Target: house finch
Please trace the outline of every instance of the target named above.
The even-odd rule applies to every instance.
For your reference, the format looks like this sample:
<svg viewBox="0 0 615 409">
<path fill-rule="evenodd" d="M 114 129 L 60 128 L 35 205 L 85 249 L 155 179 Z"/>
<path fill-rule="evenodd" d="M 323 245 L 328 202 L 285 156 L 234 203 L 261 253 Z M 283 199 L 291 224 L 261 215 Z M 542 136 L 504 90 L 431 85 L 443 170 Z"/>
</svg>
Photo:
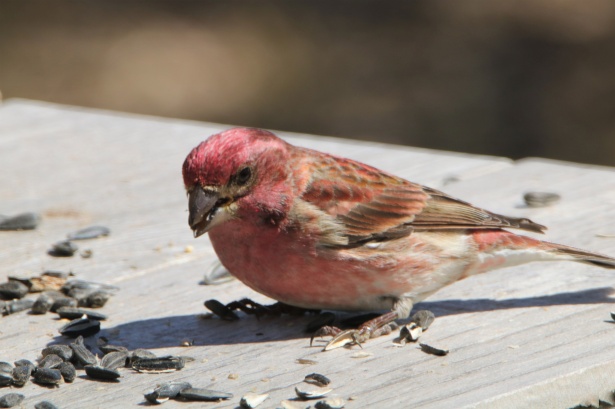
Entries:
<svg viewBox="0 0 615 409">
<path fill-rule="evenodd" d="M 189 224 L 196 238 L 207 232 L 221 262 L 231 274 L 256 291 L 288 305 L 309 309 L 352 310 L 391 310 L 385 314 L 364 324 L 351 335 L 354 341 L 364 340 L 376 334 L 389 322 L 408 317 L 413 305 L 445 286 L 472 275 L 503 267 L 539 260 L 571 260 L 615 269 L 614 258 L 507 232 L 505 227 L 540 233 L 546 228 L 528 219 L 503 216 L 479 208 L 434 189 L 410 182 L 359 162 L 291 145 L 265 130 L 236 128 L 212 136 L 192 150 L 183 164 L 183 177 L 189 200 Z"/>
</svg>

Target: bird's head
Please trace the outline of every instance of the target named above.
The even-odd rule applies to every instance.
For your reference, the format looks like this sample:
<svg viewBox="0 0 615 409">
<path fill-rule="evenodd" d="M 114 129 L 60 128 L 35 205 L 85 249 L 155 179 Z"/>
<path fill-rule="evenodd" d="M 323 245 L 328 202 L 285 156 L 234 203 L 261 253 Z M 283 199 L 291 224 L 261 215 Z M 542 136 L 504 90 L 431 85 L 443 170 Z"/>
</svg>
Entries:
<svg viewBox="0 0 615 409">
<path fill-rule="evenodd" d="M 268 213 L 272 218 L 283 213 L 287 206 L 285 182 L 287 178 L 285 167 L 289 153 L 289 145 L 268 131 L 250 128 L 235 128 L 212 136 L 200 144 L 190 152 L 183 164 L 183 177 L 189 200 L 189 226 L 197 237 L 233 218 L 265 217 Z"/>
</svg>

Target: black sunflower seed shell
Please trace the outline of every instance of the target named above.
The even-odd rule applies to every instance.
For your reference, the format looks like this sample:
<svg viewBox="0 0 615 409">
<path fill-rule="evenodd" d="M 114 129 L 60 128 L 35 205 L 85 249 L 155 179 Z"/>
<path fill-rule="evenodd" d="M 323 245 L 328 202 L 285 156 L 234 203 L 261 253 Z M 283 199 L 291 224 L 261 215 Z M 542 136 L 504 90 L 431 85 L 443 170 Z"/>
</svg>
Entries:
<svg viewBox="0 0 615 409">
<path fill-rule="evenodd" d="M 170 372 L 182 369 L 185 365 L 185 359 L 182 357 L 167 356 L 167 357 L 150 358 L 132 359 L 131 366 L 134 369 L 140 372 L 155 373 Z"/>
<path fill-rule="evenodd" d="M 60 357 L 64 361 L 70 361 L 73 355 L 73 350 L 67 345 L 63 345 L 57 344 L 59 345 L 52 345 L 47 347 L 42 350 L 42 356 L 45 357 L 51 354 L 54 354 Z"/>
<path fill-rule="evenodd" d="M 88 337 L 94 335 L 100 331 L 100 321 L 86 318 L 82 318 L 80 319 L 76 319 L 68 323 L 62 327 L 59 331 L 62 335 L 75 338 L 79 336 Z"/>
<path fill-rule="evenodd" d="M 59 370 L 65 382 L 69 383 L 73 382 L 76 377 L 76 369 L 72 363 L 70 362 L 65 362 L 61 364 L 60 364 L 57 369 Z"/>
<path fill-rule="evenodd" d="M 117 370 L 109 368 L 104 368 L 100 366 L 94 365 L 88 365 L 84 367 L 86 374 L 90 377 L 95 379 L 106 380 L 117 380 L 121 375 Z"/>
<path fill-rule="evenodd" d="M 24 395 L 16 393 L 10 393 L 0 397 L 0 408 L 12 408 L 16 406 L 21 404 L 25 397 Z"/>
<path fill-rule="evenodd" d="M 107 316 L 101 313 L 87 309 L 73 306 L 65 306 L 60 308 L 55 312 L 62 318 L 69 319 L 73 320 L 81 318 L 85 315 L 88 319 L 100 321 L 107 319 Z"/>
<path fill-rule="evenodd" d="M 19 387 L 23 387 L 29 380 L 32 373 L 32 368 L 28 366 L 18 366 L 13 369 L 12 375 L 13 379 L 12 380 L 12 384 Z"/>
<path fill-rule="evenodd" d="M 62 383 L 63 378 L 61 373 L 59 369 L 42 368 L 38 368 L 34 375 L 33 374 L 34 382 L 45 385 L 57 385 Z"/>
<path fill-rule="evenodd" d="M 193 401 L 213 401 L 231 399 L 233 396 L 233 394 L 224 392 L 207 389 L 199 388 L 187 388 L 179 391 L 178 397 L 184 400 Z"/>
</svg>

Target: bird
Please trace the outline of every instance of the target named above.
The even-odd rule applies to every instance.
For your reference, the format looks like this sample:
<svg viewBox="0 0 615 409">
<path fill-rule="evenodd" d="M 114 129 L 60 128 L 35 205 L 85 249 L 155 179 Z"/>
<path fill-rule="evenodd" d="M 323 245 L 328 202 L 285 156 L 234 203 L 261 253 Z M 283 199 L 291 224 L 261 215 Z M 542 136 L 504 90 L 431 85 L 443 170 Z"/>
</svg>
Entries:
<svg viewBox="0 0 615 409">
<path fill-rule="evenodd" d="M 284 304 L 305 309 L 352 311 L 387 311 L 355 329 L 343 331 L 329 326 L 320 333 L 334 336 L 328 346 L 360 343 L 387 332 L 386 327 L 397 320 L 408 318 L 414 305 L 443 287 L 470 276 L 501 268 L 534 261 L 570 260 L 615 270 L 615 258 L 514 233 L 510 229 L 543 234 L 546 227 L 525 218 L 508 217 L 485 210 L 435 189 L 412 182 L 357 161 L 290 144 L 269 131 L 255 128 L 234 128 L 213 135 L 194 148 L 187 156 L 181 169 L 188 198 L 188 224 L 195 238 L 207 233 L 220 262 L 235 277 L 252 289 Z"/>
</svg>

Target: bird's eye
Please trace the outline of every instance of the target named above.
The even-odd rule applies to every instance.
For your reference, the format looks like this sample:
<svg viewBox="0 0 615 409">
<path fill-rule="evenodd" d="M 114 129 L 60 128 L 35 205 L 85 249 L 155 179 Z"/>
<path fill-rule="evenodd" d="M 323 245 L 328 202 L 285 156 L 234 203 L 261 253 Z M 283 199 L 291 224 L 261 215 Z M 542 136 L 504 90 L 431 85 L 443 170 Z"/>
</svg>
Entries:
<svg viewBox="0 0 615 409">
<path fill-rule="evenodd" d="M 238 185 L 244 185 L 248 182 L 250 178 L 252 173 L 250 168 L 249 167 L 245 167 L 238 172 L 237 176 L 236 181 Z"/>
</svg>

